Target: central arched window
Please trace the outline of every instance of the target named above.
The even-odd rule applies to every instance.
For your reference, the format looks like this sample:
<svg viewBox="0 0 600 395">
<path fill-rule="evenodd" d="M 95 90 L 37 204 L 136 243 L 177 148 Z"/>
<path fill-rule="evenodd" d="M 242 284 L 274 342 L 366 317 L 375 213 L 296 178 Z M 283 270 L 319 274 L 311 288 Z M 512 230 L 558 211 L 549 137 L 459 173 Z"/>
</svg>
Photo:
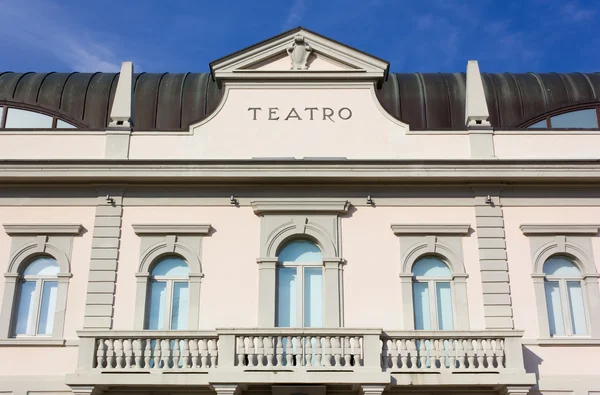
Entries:
<svg viewBox="0 0 600 395">
<path fill-rule="evenodd" d="M 146 318 L 146 329 L 163 330 L 167 330 L 188 329 L 189 283 L 189 275 L 190 271 L 186 261 L 177 256 L 163 257 L 156 263 L 152 270 L 150 278 L 150 285 L 148 295 L 148 304 Z"/>
<path fill-rule="evenodd" d="M 559 336 L 584 335 L 588 333 L 586 311 L 582 284 L 583 278 L 580 270 L 571 259 L 563 256 L 553 256 L 546 260 L 543 266 L 543 271 L 545 275 L 545 291 L 550 333 L 551 336 Z"/>
<path fill-rule="evenodd" d="M 451 285 L 452 274 L 448 266 L 439 258 L 435 256 L 426 256 L 417 260 L 412 267 L 413 277 L 413 296 L 415 329 L 420 330 L 451 330 L 454 328 L 453 317 L 453 301 Z"/>
<path fill-rule="evenodd" d="M 276 309 L 276 326 L 281 327 L 323 327 L 323 257 L 320 248 L 314 243 L 308 240 L 294 240 L 285 244 L 278 253 Z"/>
<path fill-rule="evenodd" d="M 14 320 L 14 334 L 17 336 L 33 336 L 38 335 L 47 336 L 51 336 L 53 332 L 55 314 L 58 290 L 58 279 L 57 275 L 61 270 L 55 259 L 49 256 L 37 257 L 28 264 L 23 271 L 18 290 L 17 308 Z"/>
</svg>

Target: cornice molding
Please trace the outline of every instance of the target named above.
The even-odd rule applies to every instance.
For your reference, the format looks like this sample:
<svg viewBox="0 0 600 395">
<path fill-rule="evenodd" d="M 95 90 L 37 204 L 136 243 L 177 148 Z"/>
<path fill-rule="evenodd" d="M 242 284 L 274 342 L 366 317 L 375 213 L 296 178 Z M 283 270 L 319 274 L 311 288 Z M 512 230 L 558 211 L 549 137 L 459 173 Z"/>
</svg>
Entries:
<svg viewBox="0 0 600 395">
<path fill-rule="evenodd" d="M 281 200 L 277 201 L 252 201 L 251 204 L 256 215 L 259 215 L 267 213 L 275 213 L 279 212 L 284 213 L 294 212 L 311 213 L 326 213 L 343 214 L 347 213 L 349 207 L 349 203 L 347 200 L 337 201 L 325 201 L 303 200 Z"/>
<path fill-rule="evenodd" d="M 600 225 L 590 224 L 524 224 L 520 226 L 521 231 L 526 235 L 572 234 L 591 235 L 597 234 L 600 230 Z"/>
<path fill-rule="evenodd" d="M 470 224 L 392 224 L 391 227 L 392 231 L 397 235 L 409 234 L 418 235 L 467 235 L 470 229 Z"/>
<path fill-rule="evenodd" d="M 207 235 L 211 229 L 211 224 L 133 224 L 132 227 L 137 235 L 143 235 L 158 234 L 165 235 L 172 234 L 176 235 L 180 234 L 184 234 Z"/>
<path fill-rule="evenodd" d="M 72 235 L 76 235 L 80 233 L 82 229 L 82 224 L 2 224 L 7 234 L 11 236 L 18 235 L 48 235 L 53 234 Z"/>
</svg>

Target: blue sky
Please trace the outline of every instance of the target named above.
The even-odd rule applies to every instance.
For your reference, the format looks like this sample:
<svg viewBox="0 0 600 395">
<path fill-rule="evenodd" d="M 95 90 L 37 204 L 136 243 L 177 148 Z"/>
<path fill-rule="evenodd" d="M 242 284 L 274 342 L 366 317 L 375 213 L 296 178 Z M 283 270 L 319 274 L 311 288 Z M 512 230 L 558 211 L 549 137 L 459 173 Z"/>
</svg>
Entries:
<svg viewBox="0 0 600 395">
<path fill-rule="evenodd" d="M 427 0 L 410 1 L 396 0 L 231 0 L 227 1 L 181 0 L 0 0 L 0 70 L 21 71 L 117 71 L 122 61 L 133 60 L 137 71 L 156 72 L 206 72 L 210 61 L 300 25 L 389 61 L 394 72 L 463 72 L 468 59 L 477 59 L 483 72 L 600 71 L 600 37 L 598 30 L 600 7 L 598 0 Z"/>
</svg>

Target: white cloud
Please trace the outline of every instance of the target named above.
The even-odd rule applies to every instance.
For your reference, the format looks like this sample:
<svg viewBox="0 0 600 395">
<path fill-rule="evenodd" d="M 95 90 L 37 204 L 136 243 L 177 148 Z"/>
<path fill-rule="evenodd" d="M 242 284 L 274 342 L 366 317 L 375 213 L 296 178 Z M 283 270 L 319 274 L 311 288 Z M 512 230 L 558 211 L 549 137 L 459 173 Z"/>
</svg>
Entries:
<svg viewBox="0 0 600 395">
<path fill-rule="evenodd" d="M 561 14 L 566 22 L 577 23 L 587 21 L 594 17 L 596 10 L 584 8 L 573 1 L 563 4 L 561 8 Z"/>
<path fill-rule="evenodd" d="M 306 12 L 307 7 L 305 0 L 295 0 L 287 15 L 284 23 L 282 28 L 285 30 L 298 26 L 303 18 Z"/>
</svg>

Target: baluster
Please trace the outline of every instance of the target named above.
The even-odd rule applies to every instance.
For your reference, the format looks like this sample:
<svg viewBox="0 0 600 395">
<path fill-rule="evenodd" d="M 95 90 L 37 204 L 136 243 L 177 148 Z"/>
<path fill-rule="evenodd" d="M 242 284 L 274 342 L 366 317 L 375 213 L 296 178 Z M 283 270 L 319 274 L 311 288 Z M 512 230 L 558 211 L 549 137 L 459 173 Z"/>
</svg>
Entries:
<svg viewBox="0 0 600 395">
<path fill-rule="evenodd" d="M 128 369 L 132 367 L 133 353 L 133 343 L 132 345 L 133 340 L 129 339 L 125 339 L 123 342 L 123 351 L 125 359 L 125 368 Z"/>
<path fill-rule="evenodd" d="M 294 345 L 293 343 L 295 359 L 295 365 L 298 366 L 304 366 L 304 349 L 302 341 L 303 341 L 301 337 L 297 336 L 293 338 Z"/>
<path fill-rule="evenodd" d="M 114 361 L 114 339 L 107 339 L 107 347 L 106 351 L 107 355 L 106 360 L 107 361 L 106 368 L 109 369 L 113 369 L 114 367 L 113 363 Z"/>
<path fill-rule="evenodd" d="M 493 364 L 494 355 L 493 350 L 492 339 L 486 339 L 485 342 L 485 349 L 484 347 L 485 352 L 487 365 L 487 369 L 493 369 L 494 365 Z"/>
<path fill-rule="evenodd" d="M 381 367 L 384 371 L 388 369 L 391 359 L 392 359 L 390 354 L 391 344 L 392 340 L 383 338 L 385 339 L 380 340 L 381 344 L 381 357 L 380 359 Z M 387 344 L 390 343 L 389 345 Z"/>
<path fill-rule="evenodd" d="M 361 341 L 362 337 L 354 337 L 354 345 L 353 350 L 354 362 L 354 366 L 362 366 L 362 348 Z"/>
<path fill-rule="evenodd" d="M 341 338 L 340 336 L 336 336 L 331 338 L 331 345 L 332 349 L 333 361 L 334 366 L 339 367 L 341 366 L 342 354 L 341 342 Z"/>
<path fill-rule="evenodd" d="M 161 340 L 159 339 L 155 339 L 154 342 L 154 369 L 158 369 L 160 368 L 161 354 L 161 343 L 160 345 Z"/>
<path fill-rule="evenodd" d="M 193 340 L 189 339 L 183 339 L 182 342 L 182 357 L 181 355 L 182 361 L 182 365 L 184 369 L 186 369 L 190 367 L 190 348 L 189 343 Z"/>
<path fill-rule="evenodd" d="M 416 345 L 417 340 L 416 339 L 406 340 L 407 344 L 407 354 L 409 355 L 410 365 L 410 369 L 417 369 L 417 343 Z"/>
<path fill-rule="evenodd" d="M 448 366 L 450 369 L 454 369 L 456 366 L 456 357 L 454 344 L 455 340 L 453 339 L 449 339 L 448 342 L 448 357 L 449 361 Z"/>
<path fill-rule="evenodd" d="M 195 369 L 199 368 L 198 361 L 199 363 L 199 355 L 198 340 L 196 339 L 190 339 L 189 344 L 190 353 L 191 357 L 191 367 Z"/>
<path fill-rule="evenodd" d="M 276 354 L 275 362 L 276 366 L 283 366 L 284 354 L 283 338 L 284 337 L 280 336 L 275 337 L 274 338 L 276 342 L 275 349 L 275 356 Z"/>
<path fill-rule="evenodd" d="M 119 369 L 123 367 L 124 358 L 123 345 L 123 339 L 116 339 L 114 342 L 114 351 L 116 359 L 115 362 L 115 369 Z"/>
<path fill-rule="evenodd" d="M 210 366 L 211 368 L 215 368 L 217 367 L 218 359 L 218 350 L 217 339 L 210 339 L 208 342 L 208 349 L 210 357 Z"/>
<path fill-rule="evenodd" d="M 348 367 L 351 366 L 352 353 L 351 348 L 351 343 L 350 339 L 347 335 L 344 339 L 343 355 L 344 359 L 344 366 Z"/>
<path fill-rule="evenodd" d="M 315 341 L 315 345 L 313 346 L 314 352 L 313 350 L 314 358 L 314 364 L 313 366 L 319 367 L 323 366 L 322 355 L 323 350 L 322 345 L 322 338 L 319 336 L 317 336 Z"/>
<path fill-rule="evenodd" d="M 266 366 L 265 356 L 264 341 L 264 340 L 259 337 L 255 337 L 255 341 L 257 360 L 258 366 Z"/>
<path fill-rule="evenodd" d="M 266 366 L 271 367 L 273 366 L 273 362 L 274 352 L 273 342 L 274 336 L 267 336 L 269 337 L 264 337 L 263 341 L 263 345 L 264 353 L 266 356 Z"/>
<path fill-rule="evenodd" d="M 474 354 L 473 339 L 467 339 L 466 344 L 466 349 L 468 365 L 468 368 L 475 368 L 475 359 Z"/>
<path fill-rule="evenodd" d="M 399 348 L 398 352 L 400 357 L 399 360 L 398 368 L 407 369 L 408 367 L 408 356 L 407 341 L 409 340 L 404 339 L 400 339 L 398 340 L 399 344 Z"/>
<path fill-rule="evenodd" d="M 480 369 L 484 369 L 484 358 L 485 360 L 484 343 L 483 345 L 484 340 L 482 339 L 477 339 L 475 343 L 475 351 L 477 362 L 477 368 Z"/>
<path fill-rule="evenodd" d="M 97 342 L 96 353 L 96 367 L 100 369 L 104 367 L 106 359 L 106 344 L 104 339 L 100 338 Z"/>
<path fill-rule="evenodd" d="M 419 340 L 418 341 L 419 345 L 418 350 L 419 359 L 419 363 L 418 367 L 422 369 L 425 369 L 427 364 L 427 351 L 425 345 L 425 339 L 421 339 Z"/>
<path fill-rule="evenodd" d="M 248 365 L 246 366 L 256 366 L 255 361 L 255 354 L 256 354 L 255 350 L 255 345 L 254 343 L 255 339 L 253 336 L 249 336 L 251 337 L 248 337 L 248 347 L 247 351 Z"/>
<path fill-rule="evenodd" d="M 152 352 L 151 345 L 151 339 L 140 339 L 140 341 L 143 341 L 144 345 L 144 354 L 143 352 L 144 365 L 143 367 L 147 369 L 150 368 L 150 364 Z M 137 366 L 141 367 L 141 364 Z"/>
<path fill-rule="evenodd" d="M 198 347 L 199 351 L 201 368 L 205 368 L 204 369 L 208 368 L 208 351 L 207 341 L 204 339 L 199 339 L 198 342 Z"/>
<path fill-rule="evenodd" d="M 180 339 L 175 339 L 169 342 L 169 344 L 171 348 L 171 354 L 172 368 L 177 370 L 180 366 L 179 367 L 180 357 Z"/>
<path fill-rule="evenodd" d="M 332 358 L 331 341 L 331 336 L 327 336 L 322 339 L 323 352 L 322 350 L 323 358 L 322 365 L 328 367 L 332 366 L 331 362 Z"/>
<path fill-rule="evenodd" d="M 286 366 L 290 367 L 295 365 L 297 360 L 297 359 L 294 354 L 294 346 L 293 342 L 296 340 L 292 337 L 290 336 L 286 336 L 288 337 L 285 337 L 286 342 L 285 347 L 285 366 Z"/>
<path fill-rule="evenodd" d="M 312 360 L 313 356 L 312 347 L 312 337 L 310 336 L 303 336 L 302 339 L 304 345 L 305 353 L 305 362 L 304 366 L 312 366 Z"/>
<path fill-rule="evenodd" d="M 447 349 L 447 340 L 442 338 L 437 341 L 437 354 L 439 362 L 439 368 L 442 369 L 446 369 L 447 367 L 447 359 L 446 355 Z"/>
<path fill-rule="evenodd" d="M 384 369 L 394 368 L 399 368 L 399 355 L 397 339 L 390 339 L 383 342 L 386 349 L 386 357 L 383 363 Z"/>
<path fill-rule="evenodd" d="M 429 366 L 432 370 L 433 369 L 437 368 L 437 364 L 439 356 L 439 343 L 440 342 L 435 339 L 430 339 L 429 342 L 429 351 L 428 349 L 429 357 Z"/>
<path fill-rule="evenodd" d="M 458 358 L 458 368 L 462 369 L 466 368 L 465 364 L 465 360 L 464 339 L 457 339 L 456 348 L 456 350 Z"/>
<path fill-rule="evenodd" d="M 236 339 L 237 361 L 237 366 L 245 366 L 245 357 L 246 353 L 245 346 L 245 338 L 240 336 L 239 335 Z"/>
<path fill-rule="evenodd" d="M 143 344 L 141 339 L 134 339 L 136 340 L 132 340 L 133 362 L 132 362 L 134 366 L 131 367 L 137 368 L 141 368 L 142 358 L 143 353 L 142 344 Z"/>
<path fill-rule="evenodd" d="M 498 369 L 502 369 L 505 368 L 505 351 L 503 339 L 497 339 L 496 342 L 496 357 L 497 365 Z"/>
<path fill-rule="evenodd" d="M 163 365 L 162 363 L 162 368 L 165 369 L 169 369 L 171 366 L 171 341 L 168 339 L 163 339 L 161 342 L 161 350 Z"/>
</svg>

